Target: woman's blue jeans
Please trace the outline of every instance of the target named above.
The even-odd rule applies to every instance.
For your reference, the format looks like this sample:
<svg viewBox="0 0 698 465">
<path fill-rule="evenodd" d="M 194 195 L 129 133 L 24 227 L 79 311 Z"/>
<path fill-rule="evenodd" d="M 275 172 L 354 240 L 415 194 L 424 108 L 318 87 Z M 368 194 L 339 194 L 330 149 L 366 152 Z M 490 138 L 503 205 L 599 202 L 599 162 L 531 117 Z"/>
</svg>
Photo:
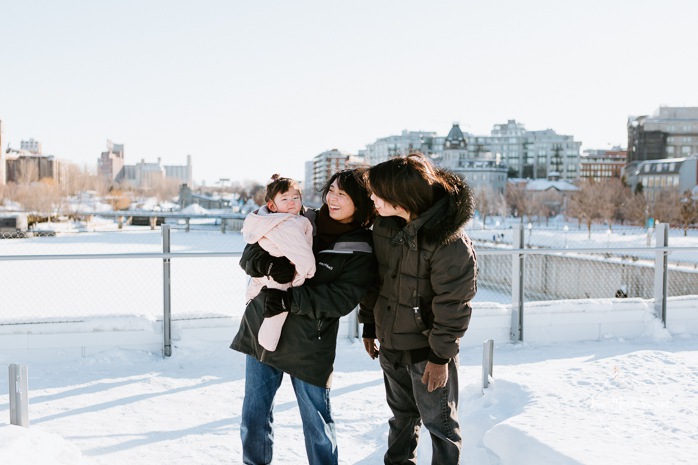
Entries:
<svg viewBox="0 0 698 465">
<path fill-rule="evenodd" d="M 243 450 L 243 463 L 250 465 L 266 465 L 272 462 L 274 441 L 273 422 L 274 398 L 284 375 L 282 371 L 258 361 L 254 357 L 246 356 L 246 367 L 245 394 L 242 410 L 242 417 L 240 430 Z M 309 465 L 336 465 L 338 461 L 335 427 L 331 414 L 329 389 L 310 384 L 293 377 L 291 377 L 301 416 Z"/>
</svg>

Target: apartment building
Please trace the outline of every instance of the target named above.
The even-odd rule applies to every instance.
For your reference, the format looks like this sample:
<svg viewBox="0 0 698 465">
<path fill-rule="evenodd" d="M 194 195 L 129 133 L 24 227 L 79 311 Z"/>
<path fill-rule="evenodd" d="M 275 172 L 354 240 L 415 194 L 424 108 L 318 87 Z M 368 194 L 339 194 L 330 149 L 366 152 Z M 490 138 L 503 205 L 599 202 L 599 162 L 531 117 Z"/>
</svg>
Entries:
<svg viewBox="0 0 698 465">
<path fill-rule="evenodd" d="M 677 107 L 661 106 L 653 115 L 633 116 L 629 117 L 627 125 L 628 141 L 628 163 L 674 158 L 680 158 L 689 156 L 698 152 L 698 107 Z"/>
<path fill-rule="evenodd" d="M 609 150 L 601 149 L 591 149 L 585 150 L 580 158 L 579 178 L 593 179 L 595 181 L 601 181 L 612 178 L 621 178 L 627 161 L 627 151 L 619 147 L 615 147 Z"/>
</svg>

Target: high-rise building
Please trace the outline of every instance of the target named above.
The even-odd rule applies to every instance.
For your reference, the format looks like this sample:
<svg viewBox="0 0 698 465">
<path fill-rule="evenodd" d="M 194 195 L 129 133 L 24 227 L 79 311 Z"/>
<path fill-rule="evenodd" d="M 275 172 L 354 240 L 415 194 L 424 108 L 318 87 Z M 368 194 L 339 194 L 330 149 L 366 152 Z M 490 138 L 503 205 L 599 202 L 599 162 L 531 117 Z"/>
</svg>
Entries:
<svg viewBox="0 0 698 465">
<path fill-rule="evenodd" d="M 107 140 L 107 151 L 101 153 L 100 157 L 98 160 L 98 174 L 108 182 L 119 182 L 123 176 L 124 158 L 124 144 L 113 144 L 111 140 Z"/>
<path fill-rule="evenodd" d="M 303 190 L 307 195 L 303 200 L 313 204 L 318 204 L 320 191 L 332 175 L 338 171 L 346 169 L 351 169 L 367 165 L 362 157 L 350 154 L 347 152 L 336 149 L 331 149 L 315 156 L 312 161 L 312 175 L 311 188 L 307 187 Z"/>
<path fill-rule="evenodd" d="M 336 172 L 346 168 L 350 154 L 336 149 L 325 151 L 315 156 L 313 160 L 313 178 L 312 183 L 314 191 L 319 191 L 328 179 Z"/>
<path fill-rule="evenodd" d="M 546 179 L 551 175 L 563 179 L 571 180 L 577 178 L 581 144 L 570 135 L 560 135 L 551 129 L 532 131 L 527 131 L 523 125 L 513 120 L 508 120 L 507 124 L 495 124 L 489 136 L 474 136 L 470 145 L 476 147 L 470 150 L 484 150 L 501 156 L 501 162 L 508 166 L 512 173 L 521 178 Z"/>
<path fill-rule="evenodd" d="M 662 106 L 651 116 L 646 115 L 628 118 L 627 128 L 628 138 L 628 163 L 639 162 L 649 160 L 657 160 L 669 158 L 686 157 L 698 152 L 698 107 L 676 107 Z"/>
<path fill-rule="evenodd" d="M 304 167 L 304 179 L 302 188 L 303 190 L 303 198 L 304 202 L 310 202 L 315 203 L 316 194 L 313 182 L 314 164 L 314 160 L 310 160 L 305 162 Z"/>
<path fill-rule="evenodd" d="M 186 165 L 165 165 L 164 167 L 166 178 L 171 179 L 175 179 L 179 181 L 183 184 L 187 184 L 189 186 L 193 186 L 193 171 L 192 164 L 191 155 L 187 155 L 186 159 L 187 161 Z"/>
<path fill-rule="evenodd" d="M 28 140 L 22 140 L 20 144 L 20 150 L 27 152 L 33 155 L 42 155 L 42 147 L 40 142 L 32 138 Z"/>
<path fill-rule="evenodd" d="M 366 163 L 372 166 L 398 156 L 403 156 L 413 151 L 421 151 L 426 154 L 430 153 L 436 137 L 436 133 L 432 132 L 416 131 L 411 131 L 403 130 L 400 135 L 393 135 L 378 139 L 359 152 L 359 156 L 363 157 Z"/>
<path fill-rule="evenodd" d="M 505 193 L 508 171 L 506 166 L 501 162 L 501 158 L 491 152 L 487 151 L 481 146 L 472 147 L 468 143 L 468 138 L 474 139 L 470 134 L 464 134 L 460 128 L 459 123 L 454 123 L 445 139 L 433 145 L 432 157 L 437 165 L 450 171 L 464 179 L 474 191 L 486 188 L 491 189 L 495 192 Z"/>
</svg>

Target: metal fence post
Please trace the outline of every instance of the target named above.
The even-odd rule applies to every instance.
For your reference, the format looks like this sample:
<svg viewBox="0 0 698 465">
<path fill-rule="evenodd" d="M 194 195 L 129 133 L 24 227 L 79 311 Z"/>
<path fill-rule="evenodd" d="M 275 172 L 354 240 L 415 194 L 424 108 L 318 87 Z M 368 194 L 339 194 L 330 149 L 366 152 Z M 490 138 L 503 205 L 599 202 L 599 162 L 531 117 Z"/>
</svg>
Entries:
<svg viewBox="0 0 698 465">
<path fill-rule="evenodd" d="M 28 410 L 28 371 L 26 366 L 15 364 L 9 364 L 9 385 L 10 407 L 10 424 L 25 427 L 29 427 Z"/>
<path fill-rule="evenodd" d="M 356 339 L 360 337 L 358 313 L 359 312 L 359 308 L 358 304 L 351 313 L 347 315 L 347 319 L 348 329 L 347 337 L 350 339 Z"/>
<path fill-rule="evenodd" d="M 668 286 L 668 252 L 665 250 L 659 250 L 668 246 L 668 224 L 664 223 L 657 223 L 655 226 L 655 245 L 657 249 L 655 260 L 654 298 L 654 303 L 656 316 L 661 319 L 664 327 L 666 328 L 666 314 Z"/>
<path fill-rule="evenodd" d="M 491 338 L 483 343 L 483 352 L 482 375 L 482 390 L 486 389 L 489 385 L 489 379 L 493 374 L 493 354 L 494 342 Z"/>
<path fill-rule="evenodd" d="M 512 287 L 512 307 L 510 337 L 511 342 L 523 341 L 523 323 L 524 301 L 524 253 L 515 254 L 515 252 L 512 256 L 512 273 L 511 277 Z M 524 249 L 525 245 L 524 240 L 524 228 L 522 224 L 516 224 L 513 229 L 513 241 L 512 245 L 514 250 L 519 249 Z"/>
<path fill-rule="evenodd" d="M 163 350 L 164 356 L 170 357 L 172 353 L 171 338 L 171 303 L 170 258 L 163 258 L 163 301 L 164 305 L 163 318 L 163 327 L 164 341 Z M 170 253 L 170 225 L 161 224 L 162 234 L 163 253 Z"/>
</svg>

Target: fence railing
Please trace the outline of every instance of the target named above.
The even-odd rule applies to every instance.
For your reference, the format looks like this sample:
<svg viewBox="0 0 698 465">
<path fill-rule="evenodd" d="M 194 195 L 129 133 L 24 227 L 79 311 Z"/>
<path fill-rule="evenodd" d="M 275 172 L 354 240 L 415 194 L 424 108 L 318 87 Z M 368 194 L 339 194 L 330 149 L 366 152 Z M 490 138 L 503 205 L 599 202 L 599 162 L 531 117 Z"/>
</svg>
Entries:
<svg viewBox="0 0 698 465">
<path fill-rule="evenodd" d="M 144 314 L 162 326 L 164 355 L 172 354 L 172 338 L 170 326 L 172 320 L 218 318 L 241 314 L 244 309 L 244 291 L 246 280 L 238 262 L 243 245 L 239 233 L 196 236 L 194 232 L 173 232 L 168 225 L 162 225 L 160 237 L 137 235 L 139 252 L 92 253 L 101 249 L 121 250 L 112 243 L 101 243 L 99 237 L 91 236 L 92 242 L 75 239 L 72 246 L 88 253 L 21 253 L 0 255 L 0 299 L 4 300 L 0 326 L 79 321 L 122 315 Z M 496 302 L 511 307 L 511 340 L 524 340 L 524 316 L 526 303 L 550 300 L 639 297 L 654 300 L 657 317 L 667 326 L 666 300 L 668 296 L 693 295 L 698 293 L 698 261 L 684 259 L 689 254 L 698 255 L 698 246 L 669 247 L 667 225 L 657 225 L 655 247 L 604 247 L 546 248 L 524 243 L 525 232 L 523 226 L 513 228 L 513 243 L 504 245 L 476 244 L 479 269 L 477 302 Z M 129 233 L 114 232 L 123 243 Z M 668 260 L 669 255 L 683 258 L 675 263 Z M 49 248 L 52 237 L 39 245 Z"/>
</svg>

